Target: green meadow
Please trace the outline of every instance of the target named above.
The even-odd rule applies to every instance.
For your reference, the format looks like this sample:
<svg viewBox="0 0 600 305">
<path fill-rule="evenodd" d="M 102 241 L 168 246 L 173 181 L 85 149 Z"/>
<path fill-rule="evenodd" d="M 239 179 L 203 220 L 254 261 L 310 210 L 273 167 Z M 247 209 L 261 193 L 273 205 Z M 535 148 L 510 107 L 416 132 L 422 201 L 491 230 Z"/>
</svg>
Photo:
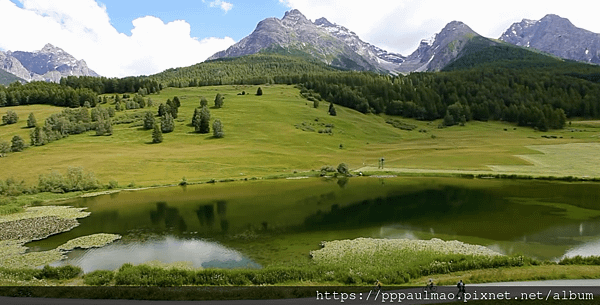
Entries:
<svg viewBox="0 0 600 305">
<path fill-rule="evenodd" d="M 343 161 L 352 169 L 377 170 L 378 158 L 385 157 L 385 167 L 392 170 L 411 172 L 475 171 L 543 175 L 557 175 L 556 167 L 546 170 L 538 166 L 533 158 L 544 154 L 551 157 L 549 162 L 555 167 L 562 162 L 577 159 L 577 165 L 567 164 L 569 175 L 587 176 L 595 158 L 580 159 L 582 144 L 593 151 L 599 143 L 600 127 L 596 122 L 574 121 L 564 129 L 545 132 L 501 122 L 469 122 L 464 126 L 437 128 L 440 123 L 400 118 L 393 118 L 417 127 L 410 131 L 396 128 L 386 122 L 387 117 L 383 115 L 364 114 L 336 105 L 337 116 L 330 116 L 327 111 L 329 104 L 323 101 L 318 108 L 313 108 L 313 103 L 303 98 L 295 86 L 277 85 L 262 85 L 264 96 L 255 96 L 258 86 L 230 86 L 221 86 L 163 89 L 161 93 L 148 96 L 154 103 L 154 107 L 117 112 L 115 121 L 139 112 L 151 111 L 156 114 L 158 105 L 175 96 L 180 97 L 181 105 L 174 132 L 165 134 L 163 143 L 152 144 L 151 130 L 144 130 L 140 121 L 113 126 L 113 136 L 96 136 L 94 132 L 70 136 L 43 146 L 28 148 L 22 152 L 9 154 L 0 160 L 3 178 L 23 179 L 30 184 L 36 183 L 38 175 L 54 171 L 65 172 L 68 167 L 81 167 L 94 173 L 104 185 L 114 179 L 121 186 L 146 186 L 176 184 L 185 177 L 189 183 L 205 182 L 211 179 L 237 179 L 293 175 L 300 176 L 319 170 L 324 166 L 336 166 Z M 190 124 L 194 110 L 199 104 L 201 96 L 207 97 L 210 107 L 217 92 L 225 96 L 224 108 L 211 108 L 211 124 L 216 119 L 221 119 L 226 137 L 219 139 L 213 138 L 211 134 L 198 134 Z M 48 115 L 61 111 L 59 107 L 40 105 L 5 107 L 4 112 L 9 109 L 16 111 L 19 117 L 18 124 L 0 126 L 0 141 L 9 141 L 15 135 L 20 135 L 28 144 L 30 129 L 26 128 L 27 115 L 33 111 L 40 125 Z M 332 125 L 332 133 L 318 133 Z M 115 107 L 111 99 L 104 107 Z M 544 147 L 559 147 L 548 152 Z M 244 90 L 247 95 L 237 95 Z"/>
<path fill-rule="evenodd" d="M 112 136 L 96 136 L 94 131 L 75 135 L 41 146 L 27 148 L 23 152 L 11 153 L 0 159 L 0 179 L 14 178 L 35 186 L 39 175 L 57 171 L 63 173 L 70 167 L 81 167 L 90 172 L 105 186 L 111 181 L 118 181 L 118 187 L 144 187 L 179 184 L 183 179 L 191 184 L 211 181 L 248 180 L 288 177 L 318 176 L 322 167 L 346 163 L 353 172 L 410 175 L 451 175 L 469 173 L 511 174 L 541 176 L 600 177 L 596 152 L 600 146 L 600 123 L 596 121 L 573 120 L 563 129 L 544 132 L 503 122 L 469 121 L 465 126 L 439 127 L 441 121 L 421 121 L 383 115 L 365 114 L 337 105 L 335 117 L 328 114 L 329 103 L 322 101 L 318 108 L 302 96 L 298 88 L 287 85 L 261 85 L 263 96 L 254 95 L 259 86 L 226 85 L 205 87 L 167 88 L 156 94 L 149 95 L 155 105 L 146 108 L 117 112 L 113 122 L 130 121 L 123 124 L 113 124 Z M 254 258 L 261 262 L 277 261 L 262 271 L 238 270 L 220 270 L 188 271 L 189 280 L 172 282 L 165 274 L 165 285 L 194 284 L 212 285 L 257 284 L 261 283 L 306 285 L 317 284 L 370 284 L 374 276 L 388 279 L 388 283 L 421 285 L 433 272 L 440 283 L 452 283 L 457 275 L 474 281 L 482 281 L 564 278 L 566 273 L 575 278 L 597 277 L 600 271 L 533 260 L 517 261 L 520 256 L 509 256 L 499 260 L 471 259 L 460 256 L 425 253 L 429 261 L 445 262 L 458 259 L 463 265 L 437 271 L 438 265 L 423 269 L 421 261 L 406 266 L 394 261 L 389 266 L 364 270 L 364 276 L 352 273 L 342 262 L 321 264 L 308 259 L 310 251 L 316 249 L 318 241 L 335 235 L 335 239 L 352 239 L 374 227 L 339 232 L 329 231 L 282 234 L 266 241 L 256 236 L 252 244 L 242 238 L 229 240 L 227 244 L 254 251 Z M 152 130 L 143 129 L 142 120 L 130 119 L 147 111 L 157 114 L 158 105 L 179 96 L 181 103 L 173 132 L 164 134 L 162 143 L 152 144 Z M 4 107 L 0 115 L 12 109 L 20 116 L 17 124 L 0 126 L 0 140 L 9 142 L 14 135 L 20 135 L 28 144 L 30 129 L 26 128 L 27 115 L 33 112 L 39 125 L 51 114 L 60 112 L 63 108 L 44 105 Z M 160 272 L 148 267 L 125 266 L 105 279 L 106 274 L 95 273 L 84 277 L 87 283 L 93 285 L 103 284 L 146 285 L 138 280 L 148 272 Z M 217 139 L 210 134 L 196 134 L 190 122 L 202 95 L 209 100 L 211 123 L 216 119 L 222 120 L 225 137 Z M 16 205 L 36 203 L 78 195 L 40 193 L 16 197 Z M 9 276 L 6 270 L 3 284 L 33 284 L 28 276 Z M 399 120 L 406 126 L 413 125 L 413 130 L 399 129 L 385 122 L 390 119 Z M 216 93 L 225 95 L 223 109 L 212 108 Z M 230 280 L 214 283 L 207 280 L 214 273 Z M 111 94 L 102 107 L 115 107 Z M 385 157 L 385 169 L 378 169 L 378 160 Z M 361 256 L 361 264 L 379 264 Z M 407 269 L 404 273 L 388 273 L 392 270 Z M 285 266 L 291 261 L 296 261 L 293 267 Z M 217 183 L 217 187 L 234 187 Z M 230 196 L 239 196 L 235 191 Z"/>
</svg>

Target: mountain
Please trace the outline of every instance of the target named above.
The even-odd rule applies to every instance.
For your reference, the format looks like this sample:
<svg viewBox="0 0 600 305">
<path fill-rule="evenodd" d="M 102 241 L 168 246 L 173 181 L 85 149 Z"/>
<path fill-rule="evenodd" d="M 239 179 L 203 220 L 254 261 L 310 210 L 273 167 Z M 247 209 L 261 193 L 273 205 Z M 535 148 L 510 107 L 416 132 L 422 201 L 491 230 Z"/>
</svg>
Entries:
<svg viewBox="0 0 600 305">
<path fill-rule="evenodd" d="M 22 79 L 30 79 L 31 77 L 29 71 L 23 66 L 19 60 L 9 54 L 0 51 L 0 69 Z"/>
<path fill-rule="evenodd" d="M 63 50 L 50 44 L 46 44 L 41 50 L 32 52 L 18 51 L 4 53 L 0 51 L 0 68 L 27 81 L 44 81 L 59 82 L 61 77 L 66 76 L 100 76 L 89 68 L 84 60 L 79 60 Z"/>
<path fill-rule="evenodd" d="M 0 85 L 7 85 L 16 81 L 24 82 L 24 80 L 16 76 L 15 75 L 0 69 Z"/>
<path fill-rule="evenodd" d="M 555 55 L 562 58 L 591 63 L 600 64 L 600 35 L 587 30 L 575 27 L 568 19 L 550 14 L 537 21 L 524 19 L 520 22 L 513 24 L 503 33 L 499 39 L 515 45 L 532 48 Z"/>
<path fill-rule="evenodd" d="M 296 53 L 301 52 L 320 60 L 335 67 L 356 70 L 387 71 L 395 71 L 398 62 L 403 62 L 403 56 L 388 52 L 364 42 L 354 33 L 343 27 L 331 23 L 324 18 L 320 18 L 314 23 L 309 20 L 297 9 L 287 11 L 282 19 L 274 18 L 268 18 L 261 21 L 252 33 L 227 49 L 216 53 L 207 60 L 211 60 L 226 57 L 237 57 L 257 53 L 261 51 L 277 49 L 281 53 L 286 50 L 290 53 Z"/>
<path fill-rule="evenodd" d="M 363 41 L 353 32 L 342 26 L 329 22 L 325 17 L 315 20 L 314 24 L 330 33 L 333 36 L 341 40 L 355 52 L 368 60 L 368 61 L 373 62 L 387 70 L 392 71 L 396 71 L 399 65 L 403 63 L 406 57 L 396 53 L 392 53 L 370 44 Z"/>
<path fill-rule="evenodd" d="M 400 67 L 400 71 L 406 73 L 411 72 L 434 71 L 438 71 L 442 69 L 451 62 L 462 56 L 462 51 L 467 44 L 474 38 L 479 38 L 479 43 L 490 44 L 494 44 L 494 42 L 479 35 L 464 23 L 457 21 L 452 21 L 445 26 L 440 32 L 430 39 L 426 39 L 422 40 L 417 50 L 407 57 Z"/>
</svg>

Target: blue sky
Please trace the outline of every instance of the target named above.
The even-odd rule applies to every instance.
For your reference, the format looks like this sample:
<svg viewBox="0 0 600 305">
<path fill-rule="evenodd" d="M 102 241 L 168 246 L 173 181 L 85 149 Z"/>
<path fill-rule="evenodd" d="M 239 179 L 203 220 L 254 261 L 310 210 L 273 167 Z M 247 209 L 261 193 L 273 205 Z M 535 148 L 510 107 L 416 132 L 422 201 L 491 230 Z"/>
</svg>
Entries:
<svg viewBox="0 0 600 305">
<path fill-rule="evenodd" d="M 130 35 L 132 27 L 131 20 L 148 15 L 156 16 L 165 22 L 169 22 L 180 19 L 184 20 L 192 25 L 191 36 L 200 38 L 209 37 L 223 37 L 228 36 L 238 41 L 251 33 L 259 21 L 269 17 L 276 17 L 281 18 L 289 8 L 277 0 L 257 1 L 227 1 L 234 6 L 227 12 L 218 7 L 209 7 L 211 0 L 203 1 L 180 0 L 164 1 L 146 1 L 142 2 L 122 0 L 100 0 L 96 2 L 105 4 L 112 23 L 119 32 Z"/>
<path fill-rule="evenodd" d="M 238 41 L 251 33 L 259 21 L 269 17 L 276 17 L 281 18 L 289 8 L 278 0 L 254 1 L 224 1 L 232 4 L 232 8 L 226 12 L 217 5 L 212 7 L 209 4 L 215 0 L 172 0 L 168 1 L 162 0 L 139 1 L 121 0 L 95 0 L 99 4 L 105 6 L 110 19 L 110 23 L 121 33 L 131 35 L 132 21 L 138 18 L 146 16 L 155 16 L 166 22 L 178 20 L 186 20 L 191 26 L 191 36 L 200 38 L 209 37 L 223 37 L 228 36 Z M 22 8 L 23 4 L 18 0 L 9 0 Z"/>
<path fill-rule="evenodd" d="M 513 23 L 524 19 L 539 20 L 547 14 L 556 14 L 568 19 L 577 26 L 600 34 L 600 24 L 597 20 L 597 10 L 593 9 L 589 0 L 556 1 L 552 0 L 514 0 L 492 1 L 468 0 L 351 0 L 160 0 L 0 0 L 0 28 L 9 29 L 0 32 L 0 51 L 35 51 L 50 43 L 63 49 L 78 59 L 84 59 L 90 68 L 104 76 L 117 77 L 154 74 L 169 68 L 193 65 L 230 46 L 252 32 L 259 21 L 269 17 L 283 18 L 285 12 L 293 8 L 299 9 L 310 20 L 324 17 L 355 32 L 363 40 L 389 51 L 408 56 L 418 47 L 420 41 L 436 34 L 450 21 L 461 20 L 482 36 L 497 38 Z"/>
</svg>

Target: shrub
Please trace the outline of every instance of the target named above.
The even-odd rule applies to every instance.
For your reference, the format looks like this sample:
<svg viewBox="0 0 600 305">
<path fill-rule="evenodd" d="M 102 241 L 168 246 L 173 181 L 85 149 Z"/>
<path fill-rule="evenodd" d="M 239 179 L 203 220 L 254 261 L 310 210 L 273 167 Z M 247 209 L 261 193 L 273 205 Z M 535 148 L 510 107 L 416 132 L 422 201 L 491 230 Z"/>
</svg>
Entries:
<svg viewBox="0 0 600 305">
<path fill-rule="evenodd" d="M 57 280 L 71 279 L 76 277 L 83 272 L 80 267 L 70 266 L 70 265 L 59 267 L 53 267 L 46 265 L 41 271 L 40 278 L 51 279 L 59 279 Z"/>
<path fill-rule="evenodd" d="M 25 147 L 25 143 L 23 139 L 20 136 L 16 135 L 12 138 L 11 145 L 11 151 L 14 152 L 18 152 L 23 151 Z"/>
<path fill-rule="evenodd" d="M 213 136 L 216 138 L 222 138 L 224 135 L 223 130 L 223 126 L 220 120 L 218 119 L 216 119 L 213 123 Z"/>
<path fill-rule="evenodd" d="M 110 180 L 108 185 L 108 189 L 114 189 L 118 188 L 118 182 L 115 180 Z"/>
<path fill-rule="evenodd" d="M 340 163 L 337 168 L 337 172 L 343 175 L 349 175 L 350 173 L 348 167 L 345 163 Z"/>
<path fill-rule="evenodd" d="M 2 117 L 2 123 L 5 124 L 14 124 L 18 122 L 18 115 L 12 110 L 8 110 L 6 115 Z"/>
</svg>

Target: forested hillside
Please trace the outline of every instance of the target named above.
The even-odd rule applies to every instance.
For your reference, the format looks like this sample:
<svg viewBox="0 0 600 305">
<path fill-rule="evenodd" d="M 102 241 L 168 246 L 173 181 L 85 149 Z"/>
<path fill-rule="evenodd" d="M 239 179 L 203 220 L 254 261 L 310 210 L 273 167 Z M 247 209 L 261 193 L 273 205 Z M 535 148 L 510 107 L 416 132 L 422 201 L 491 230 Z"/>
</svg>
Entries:
<svg viewBox="0 0 600 305">
<path fill-rule="evenodd" d="M 498 120 L 511 122 L 543 130 L 563 128 L 569 117 L 600 118 L 600 84 L 597 77 L 600 73 L 600 67 L 581 63 L 566 61 L 502 43 L 494 45 L 475 39 L 464 50 L 465 54 L 447 66 L 443 72 L 427 73 L 412 73 L 408 75 L 385 75 L 368 72 L 343 71 L 309 59 L 301 54 L 283 55 L 275 51 L 247 56 L 210 61 L 183 68 L 170 69 L 155 75 L 117 79 L 113 78 L 75 77 L 62 78 L 61 84 L 33 83 L 22 85 L 15 82 L 7 88 L 0 88 L 0 105 L 45 104 L 74 107 L 82 106 L 87 101 L 94 105 L 98 94 L 136 92 L 144 95 L 158 92 L 164 87 L 191 87 L 230 84 L 242 85 L 273 84 L 298 84 L 306 98 L 321 100 L 348 107 L 364 113 L 383 113 L 422 120 L 444 119 L 444 126 L 463 124 L 471 120 Z"/>
<path fill-rule="evenodd" d="M 235 58 L 224 58 L 200 63 L 189 67 L 170 69 L 149 77 L 169 87 L 188 87 L 233 84 L 249 84 L 254 85 L 267 83 L 288 84 L 300 84 L 302 75 L 315 75 L 327 72 L 335 72 L 340 70 L 298 54 L 289 56 L 276 54 L 276 50 L 268 53 L 263 53 Z"/>
</svg>

